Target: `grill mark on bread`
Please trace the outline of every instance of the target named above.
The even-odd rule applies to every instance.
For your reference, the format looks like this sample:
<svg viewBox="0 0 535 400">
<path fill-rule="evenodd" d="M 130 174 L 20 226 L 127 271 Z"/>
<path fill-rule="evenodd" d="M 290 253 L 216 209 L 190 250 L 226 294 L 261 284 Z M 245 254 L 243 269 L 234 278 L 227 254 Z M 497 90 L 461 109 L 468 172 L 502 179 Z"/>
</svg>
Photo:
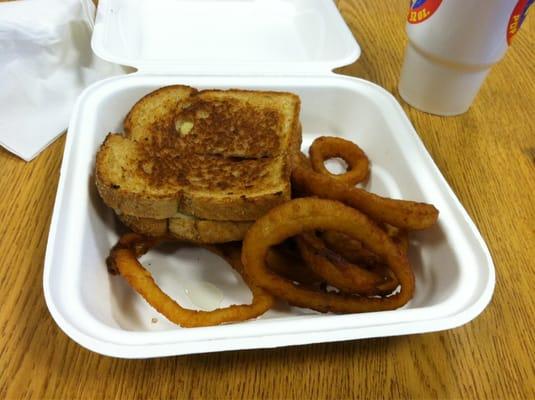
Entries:
<svg viewBox="0 0 535 400">
<path fill-rule="evenodd" d="M 269 165 L 281 151 L 281 142 L 277 132 L 281 130 L 282 118 L 278 110 L 256 107 L 249 105 L 244 107 L 243 101 L 228 99 L 221 101 L 190 100 L 177 109 L 177 113 L 153 122 L 149 127 L 152 140 L 142 145 L 142 155 L 137 163 L 136 173 L 145 178 L 148 184 L 160 186 L 188 186 L 194 189 L 212 189 L 237 191 L 261 186 L 271 178 Z M 180 121 L 187 126 L 188 130 L 183 130 Z"/>
<path fill-rule="evenodd" d="M 169 142 L 168 146 L 174 145 L 185 146 L 191 151 L 206 154 L 217 154 L 232 157 L 257 158 L 280 155 L 281 141 L 278 134 L 282 129 L 282 117 L 278 110 L 267 107 L 257 107 L 249 103 L 230 98 L 222 100 L 195 98 L 178 107 L 174 125 L 174 134 L 169 133 L 166 138 Z M 187 134 L 184 134 L 182 127 L 187 124 Z"/>
<path fill-rule="evenodd" d="M 151 185 L 174 185 L 187 186 L 197 189 L 210 189 L 227 190 L 234 192 L 244 188 L 249 189 L 255 186 L 262 187 L 266 181 L 272 178 L 269 166 L 273 163 L 273 159 L 268 157 L 257 159 L 228 158 L 220 155 L 202 155 L 171 151 L 152 153 L 151 149 L 145 148 L 146 155 L 141 159 L 137 161 L 137 174 L 142 177 Z M 147 168 L 146 160 L 150 160 L 150 168 Z"/>
</svg>

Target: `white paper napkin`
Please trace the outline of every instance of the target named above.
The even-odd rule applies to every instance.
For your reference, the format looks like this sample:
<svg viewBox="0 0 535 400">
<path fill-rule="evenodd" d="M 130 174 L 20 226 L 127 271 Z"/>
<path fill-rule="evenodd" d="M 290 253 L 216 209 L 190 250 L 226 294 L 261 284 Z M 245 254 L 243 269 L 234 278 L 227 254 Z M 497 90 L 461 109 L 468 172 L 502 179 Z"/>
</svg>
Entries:
<svg viewBox="0 0 535 400">
<path fill-rule="evenodd" d="M 93 54 L 90 44 L 95 9 L 91 0 L 20 0 L 11 2 L 0 2 L 0 144 L 10 151 L 27 161 L 33 158 L 63 132 L 67 127 L 71 110 L 76 98 L 86 86 L 95 81 L 122 72 L 119 66 L 100 60 Z"/>
</svg>

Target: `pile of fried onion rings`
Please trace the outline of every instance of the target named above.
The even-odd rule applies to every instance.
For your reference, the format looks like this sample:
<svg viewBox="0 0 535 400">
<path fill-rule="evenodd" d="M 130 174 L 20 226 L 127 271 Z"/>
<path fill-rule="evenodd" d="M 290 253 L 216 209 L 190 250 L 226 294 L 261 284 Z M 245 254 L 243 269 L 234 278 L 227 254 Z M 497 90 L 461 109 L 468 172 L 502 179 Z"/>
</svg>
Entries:
<svg viewBox="0 0 535 400">
<path fill-rule="evenodd" d="M 246 234 L 242 243 L 203 246 L 225 259 L 241 276 L 252 292 L 253 298 L 251 305 L 235 305 L 210 311 L 197 311 L 183 308 L 159 288 L 148 271 L 137 261 L 140 256 L 166 238 L 148 238 L 132 233 L 122 236 L 107 260 L 110 272 L 117 272 L 153 307 L 171 321 L 183 327 L 199 327 L 246 320 L 257 317 L 273 307 L 278 298 L 294 306 L 309 308 L 320 312 L 351 313 L 391 310 L 404 306 L 414 295 L 415 279 L 408 258 L 408 231 L 430 228 L 438 220 L 438 210 L 430 204 L 391 199 L 376 195 L 353 185 L 363 182 L 369 175 L 369 161 L 365 153 L 356 144 L 340 138 L 320 137 L 311 146 L 311 159 L 300 153 L 293 159 L 292 186 L 295 194 L 292 200 L 272 209 L 254 223 Z M 348 166 L 345 174 L 333 175 L 324 167 L 325 159 L 341 157 Z"/>
<path fill-rule="evenodd" d="M 277 297 L 285 300 L 290 304 L 323 312 L 350 313 L 396 309 L 405 304 L 412 298 L 414 290 L 414 276 L 407 257 L 390 238 L 387 234 L 362 213 L 337 201 L 313 198 L 301 198 L 289 201 L 271 210 L 255 222 L 245 235 L 242 251 L 242 259 L 246 274 L 258 285 L 264 288 Z M 303 285 L 298 285 L 270 271 L 265 261 L 267 252 L 271 246 L 278 244 L 290 237 L 319 229 L 338 231 L 360 241 L 369 249 L 385 260 L 386 264 L 396 277 L 401 287 L 399 292 L 386 297 L 371 297 L 347 294 L 342 292 L 323 292 L 314 290 Z"/>
</svg>

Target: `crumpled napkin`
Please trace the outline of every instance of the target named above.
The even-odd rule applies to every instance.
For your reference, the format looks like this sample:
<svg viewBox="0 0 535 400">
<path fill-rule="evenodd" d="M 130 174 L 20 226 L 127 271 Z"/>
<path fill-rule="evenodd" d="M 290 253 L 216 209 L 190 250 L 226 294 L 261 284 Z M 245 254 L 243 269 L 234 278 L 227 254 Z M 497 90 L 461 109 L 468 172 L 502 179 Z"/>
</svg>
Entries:
<svg viewBox="0 0 535 400">
<path fill-rule="evenodd" d="M 67 127 L 72 107 L 77 97 L 86 86 L 105 77 L 122 73 L 122 69 L 118 66 L 101 60 L 92 52 L 90 43 L 94 21 L 95 7 L 91 0 L 21 0 L 9 2 L 0 2 L 0 145 L 27 161 L 32 159 L 62 133 Z"/>
</svg>

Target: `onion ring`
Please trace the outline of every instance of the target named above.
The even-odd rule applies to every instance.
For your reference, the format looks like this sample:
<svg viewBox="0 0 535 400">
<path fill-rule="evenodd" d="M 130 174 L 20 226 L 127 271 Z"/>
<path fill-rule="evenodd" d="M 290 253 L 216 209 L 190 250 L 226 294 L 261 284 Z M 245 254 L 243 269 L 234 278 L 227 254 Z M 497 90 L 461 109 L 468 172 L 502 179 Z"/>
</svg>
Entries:
<svg viewBox="0 0 535 400">
<path fill-rule="evenodd" d="M 369 172 L 369 162 L 368 158 L 362 149 L 353 142 L 337 137 L 322 136 L 314 140 L 309 150 L 311 164 L 314 171 L 332 178 L 352 186 L 367 179 Z M 337 157 L 342 158 L 347 164 L 347 172 L 340 174 L 333 174 L 326 168 L 324 163 L 328 159 Z"/>
<path fill-rule="evenodd" d="M 308 193 L 323 198 L 340 201 L 363 212 L 376 221 L 384 222 L 403 229 L 418 230 L 427 228 L 435 224 L 438 218 L 438 211 L 433 205 L 418 202 L 385 198 L 356 187 L 351 187 L 346 184 L 315 172 L 307 166 L 302 155 L 295 157 L 292 173 L 292 181 L 299 193 Z"/>
<path fill-rule="evenodd" d="M 409 248 L 409 237 L 407 231 L 384 223 L 384 228 L 390 238 L 398 245 L 402 252 L 407 253 Z"/>
<path fill-rule="evenodd" d="M 357 241 L 342 233 L 334 231 L 325 231 L 321 233 L 321 238 L 325 243 L 329 249 L 337 253 L 351 263 L 360 263 L 371 266 L 381 263 L 381 259 L 375 254 L 363 246 L 361 242 Z M 407 232 L 384 223 L 386 233 L 400 248 L 406 254 L 408 250 L 408 236 Z"/>
<path fill-rule="evenodd" d="M 337 288 L 342 292 L 347 293 L 366 295 L 383 295 L 391 293 L 398 287 L 398 280 L 394 277 L 388 274 L 380 274 L 356 264 L 348 262 L 344 257 L 329 249 L 321 239 L 316 236 L 313 232 L 308 232 L 298 236 L 297 241 L 301 255 L 311 270 L 321 277 L 329 284 Z"/>
<path fill-rule="evenodd" d="M 268 267 L 274 272 L 281 275 L 290 280 L 306 284 L 317 285 L 322 282 L 321 278 L 312 272 L 298 255 L 293 253 L 283 244 L 271 248 L 268 252 L 266 259 Z M 241 261 L 241 242 L 228 242 L 223 244 L 205 245 L 203 247 L 222 257 L 238 271 L 243 271 L 243 265 Z"/>
<path fill-rule="evenodd" d="M 288 279 L 299 283 L 317 286 L 323 282 L 323 279 L 311 270 L 307 264 L 300 256 L 299 252 L 293 252 L 286 248 L 279 245 L 271 248 L 267 253 L 266 262 L 270 270 Z"/>
<path fill-rule="evenodd" d="M 257 317 L 271 308 L 274 303 L 274 297 L 250 280 L 243 272 L 243 267 L 239 259 L 231 264 L 240 274 L 249 287 L 253 295 L 253 299 L 251 305 L 235 305 L 210 311 L 201 311 L 186 309 L 182 307 L 160 289 L 155 282 L 150 273 L 136 259 L 156 244 L 155 240 L 146 238 L 137 234 L 130 233 L 122 236 L 117 244 L 111 251 L 108 260 L 108 265 L 111 270 L 116 269 L 137 292 L 155 309 L 170 321 L 183 327 L 195 327 L 210 326 L 228 322 L 242 321 Z"/>
<path fill-rule="evenodd" d="M 375 254 L 363 246 L 361 242 L 353 239 L 347 235 L 336 231 L 325 231 L 321 233 L 321 238 L 329 249 L 337 253 L 351 263 L 360 263 L 368 266 L 377 264 L 381 262 L 380 258 Z"/>
<path fill-rule="evenodd" d="M 246 274 L 258 285 L 293 305 L 310 308 L 318 311 L 344 313 L 390 310 L 403 306 L 412 298 L 414 291 L 414 276 L 407 258 L 384 232 L 360 212 L 335 201 L 311 198 L 302 198 L 289 201 L 272 209 L 256 221 L 248 231 L 243 242 L 242 259 Z M 360 241 L 368 248 L 383 258 L 398 280 L 401 286 L 400 291 L 387 297 L 374 298 L 330 292 L 324 293 L 302 285 L 297 286 L 292 282 L 270 271 L 265 261 L 268 249 L 289 237 L 313 230 L 336 230 L 347 234 Z"/>
</svg>

